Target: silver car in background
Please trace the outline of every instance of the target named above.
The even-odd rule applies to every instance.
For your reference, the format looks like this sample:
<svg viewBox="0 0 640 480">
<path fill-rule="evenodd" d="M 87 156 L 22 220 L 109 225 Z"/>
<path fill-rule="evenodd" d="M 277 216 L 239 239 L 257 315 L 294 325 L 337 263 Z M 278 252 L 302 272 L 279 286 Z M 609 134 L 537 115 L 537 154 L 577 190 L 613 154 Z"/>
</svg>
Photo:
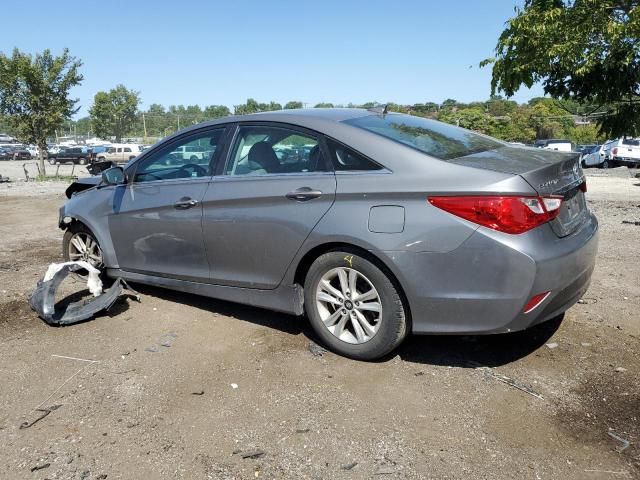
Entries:
<svg viewBox="0 0 640 480">
<path fill-rule="evenodd" d="M 562 314 L 587 290 L 596 259 L 598 223 L 585 204 L 586 183 L 576 154 L 510 146 L 495 139 L 432 120 L 406 115 L 356 109 L 291 110 L 225 118 L 187 128 L 149 149 L 122 168 L 116 167 L 68 189 L 70 198 L 60 210 L 60 227 L 66 230 L 62 249 L 67 260 L 85 259 L 104 269 L 108 276 L 306 316 L 323 343 L 336 352 L 357 359 L 376 359 L 395 349 L 407 334 L 487 334 L 522 330 Z M 189 146 L 208 155 L 176 161 L 175 152 Z"/>
</svg>

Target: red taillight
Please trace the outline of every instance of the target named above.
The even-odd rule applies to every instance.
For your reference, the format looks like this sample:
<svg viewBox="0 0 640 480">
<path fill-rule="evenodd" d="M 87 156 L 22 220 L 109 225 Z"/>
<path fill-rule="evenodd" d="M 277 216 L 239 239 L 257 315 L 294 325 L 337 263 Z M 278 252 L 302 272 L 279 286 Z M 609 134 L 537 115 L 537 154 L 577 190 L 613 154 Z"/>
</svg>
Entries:
<svg viewBox="0 0 640 480">
<path fill-rule="evenodd" d="M 559 214 L 563 198 L 554 196 L 548 197 L 491 196 L 440 196 L 427 198 L 432 205 L 470 221 L 492 229 L 511 234 L 521 234 L 553 219 Z"/>
<path fill-rule="evenodd" d="M 548 296 L 551 293 L 548 291 L 535 295 L 528 301 L 523 310 L 524 315 L 525 314 L 529 313 L 538 307 Z"/>
<path fill-rule="evenodd" d="M 618 148 L 616 147 L 612 149 L 612 151 L 613 155 L 617 155 L 618 153 Z"/>
</svg>

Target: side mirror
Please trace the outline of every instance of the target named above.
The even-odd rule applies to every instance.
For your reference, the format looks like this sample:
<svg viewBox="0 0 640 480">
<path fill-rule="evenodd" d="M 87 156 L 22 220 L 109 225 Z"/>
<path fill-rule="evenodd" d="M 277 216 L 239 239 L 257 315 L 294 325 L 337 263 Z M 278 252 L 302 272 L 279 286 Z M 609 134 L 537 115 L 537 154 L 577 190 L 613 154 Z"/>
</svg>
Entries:
<svg viewBox="0 0 640 480">
<path fill-rule="evenodd" d="M 125 183 L 125 178 L 124 171 L 122 167 L 113 167 L 103 171 L 101 175 L 102 177 L 102 183 L 106 185 L 120 185 Z"/>
</svg>

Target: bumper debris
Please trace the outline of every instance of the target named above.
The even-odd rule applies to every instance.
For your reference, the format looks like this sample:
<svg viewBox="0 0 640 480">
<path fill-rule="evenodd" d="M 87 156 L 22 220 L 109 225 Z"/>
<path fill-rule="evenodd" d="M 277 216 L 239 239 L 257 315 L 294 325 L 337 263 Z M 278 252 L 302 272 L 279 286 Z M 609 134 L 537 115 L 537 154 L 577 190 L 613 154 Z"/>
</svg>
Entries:
<svg viewBox="0 0 640 480">
<path fill-rule="evenodd" d="M 119 278 L 106 290 L 102 293 L 102 282 L 98 276 L 99 271 L 85 262 L 68 262 L 61 264 L 51 264 L 43 280 L 39 281 L 29 301 L 31 308 L 47 323 L 51 325 L 68 325 L 89 319 L 101 311 L 108 310 L 116 301 L 124 289 L 132 293 L 136 299 L 140 301 L 139 294 L 132 289 L 123 279 Z M 55 304 L 55 293 L 62 282 L 69 274 L 83 269 L 89 272 L 87 285 L 94 298 L 88 301 L 79 301 L 70 303 L 56 311 Z"/>
</svg>

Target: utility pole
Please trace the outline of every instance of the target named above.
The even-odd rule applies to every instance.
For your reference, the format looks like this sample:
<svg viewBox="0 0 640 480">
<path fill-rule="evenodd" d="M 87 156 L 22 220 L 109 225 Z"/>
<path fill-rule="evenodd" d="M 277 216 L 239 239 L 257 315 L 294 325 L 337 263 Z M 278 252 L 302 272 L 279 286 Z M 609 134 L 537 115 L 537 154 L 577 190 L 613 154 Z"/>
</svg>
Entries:
<svg viewBox="0 0 640 480">
<path fill-rule="evenodd" d="M 177 115 L 177 120 L 178 130 L 180 130 L 180 115 Z"/>
<path fill-rule="evenodd" d="M 144 112 L 142 114 L 143 124 L 144 136 L 146 140 L 147 134 L 146 125 L 145 116 Z"/>
</svg>

